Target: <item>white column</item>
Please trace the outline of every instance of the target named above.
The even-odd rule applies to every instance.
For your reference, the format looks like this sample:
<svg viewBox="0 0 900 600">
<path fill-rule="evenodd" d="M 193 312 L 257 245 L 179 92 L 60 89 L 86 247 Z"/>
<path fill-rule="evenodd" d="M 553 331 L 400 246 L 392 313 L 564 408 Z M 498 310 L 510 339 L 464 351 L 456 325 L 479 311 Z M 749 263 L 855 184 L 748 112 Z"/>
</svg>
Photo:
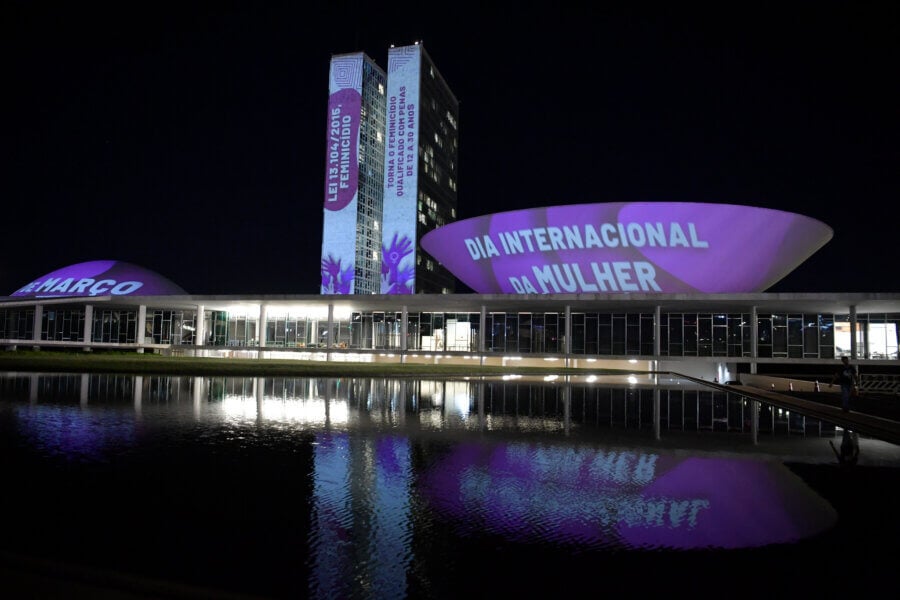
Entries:
<svg viewBox="0 0 900 600">
<path fill-rule="evenodd" d="M 267 318 L 267 307 L 264 303 L 260 303 L 259 318 L 257 325 L 257 329 L 258 345 L 261 351 L 266 344 Z"/>
<path fill-rule="evenodd" d="M 751 359 L 750 370 L 751 374 L 757 374 L 758 345 L 758 311 L 756 305 L 751 308 Z"/>
<path fill-rule="evenodd" d="M 137 351 L 139 354 L 144 352 L 143 346 L 146 342 L 146 305 L 141 304 L 138 309 L 137 328 L 137 336 L 136 340 L 139 347 Z"/>
<path fill-rule="evenodd" d="M 479 342 L 478 347 L 480 365 L 483 366 L 487 331 L 487 313 L 485 305 L 481 305 L 480 312 Z"/>
<path fill-rule="evenodd" d="M 327 319 L 326 342 L 326 349 L 329 350 L 332 348 L 334 342 L 333 337 L 333 327 L 334 311 L 334 307 L 333 303 L 329 303 L 328 306 Z"/>
<path fill-rule="evenodd" d="M 661 353 L 661 306 L 657 305 L 654 311 L 654 330 L 653 334 L 654 340 L 653 352 L 656 359 L 659 360 Z"/>
<path fill-rule="evenodd" d="M 478 352 L 484 354 L 486 346 L 487 324 L 487 315 L 486 306 L 482 305 L 480 309 L 480 326 L 479 337 Z"/>
<path fill-rule="evenodd" d="M 567 304 L 565 308 L 564 341 L 565 367 L 568 368 L 570 364 L 570 358 L 572 345 L 571 342 L 572 333 L 571 312 L 571 307 Z"/>
<path fill-rule="evenodd" d="M 33 322 L 33 342 L 40 342 L 41 338 L 42 329 L 43 305 L 36 303 Z M 35 350 L 40 349 L 36 345 Z"/>
<path fill-rule="evenodd" d="M 661 358 L 661 306 L 656 305 L 654 310 L 653 341 L 654 367 L 654 371 L 659 371 L 659 362 Z"/>
<path fill-rule="evenodd" d="M 86 344 L 83 350 L 86 351 L 91 351 L 92 332 L 93 310 L 93 306 L 89 304 L 85 304 L 83 334 L 83 340 Z"/>
<path fill-rule="evenodd" d="M 333 325 L 332 327 L 334 312 L 334 304 L 329 302 L 327 310 L 325 345 L 326 362 L 330 362 L 332 357 L 331 352 L 333 344 L 333 338 L 332 333 Z"/>
<path fill-rule="evenodd" d="M 205 329 L 205 322 L 204 318 L 205 314 L 205 308 L 203 304 L 197 305 L 195 323 L 195 344 L 200 346 L 205 345 L 206 338 Z"/>
<path fill-rule="evenodd" d="M 859 351 L 857 347 L 858 328 L 857 315 L 857 310 L 855 304 L 850 307 L 850 331 L 851 335 L 850 342 L 850 360 L 857 360 L 859 357 Z"/>
<path fill-rule="evenodd" d="M 401 337 L 401 363 L 406 363 L 406 354 L 408 346 L 408 342 L 407 338 L 408 334 L 408 307 L 405 305 L 402 306 Z"/>
</svg>

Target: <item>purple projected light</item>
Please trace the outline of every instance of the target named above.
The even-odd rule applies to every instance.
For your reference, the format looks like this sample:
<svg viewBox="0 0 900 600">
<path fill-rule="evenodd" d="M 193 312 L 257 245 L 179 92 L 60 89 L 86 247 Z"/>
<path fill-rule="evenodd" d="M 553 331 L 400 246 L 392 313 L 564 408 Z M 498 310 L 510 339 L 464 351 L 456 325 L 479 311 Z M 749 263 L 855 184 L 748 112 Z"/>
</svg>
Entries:
<svg viewBox="0 0 900 600">
<path fill-rule="evenodd" d="M 106 412 L 94 412 L 86 411 L 79 406 L 51 406 L 31 405 L 15 409 L 23 434 L 32 439 L 34 445 L 48 455 L 61 456 L 68 460 L 91 460 L 102 461 L 108 458 L 110 453 L 119 455 L 123 448 L 130 448 L 136 442 L 136 428 L 133 416 L 126 413 L 117 414 Z"/>
<path fill-rule="evenodd" d="M 744 458 L 695 457 L 641 450 L 556 448 L 522 443 L 497 443 L 490 447 L 479 444 L 462 445 L 430 468 L 422 481 L 424 496 L 434 508 L 452 517 L 459 528 L 474 533 L 488 531 L 519 542 L 548 538 L 590 546 L 636 549 L 746 548 L 798 541 L 832 528 L 838 519 L 834 508 L 779 462 Z"/>
<path fill-rule="evenodd" d="M 475 292 L 520 294 L 637 292 L 656 293 L 736 293 L 763 292 L 789 273 L 830 240 L 834 231 L 822 222 L 799 214 L 741 205 L 694 203 L 645 202 L 566 205 L 497 213 L 459 221 L 431 231 L 421 238 L 421 246 Z"/>
<path fill-rule="evenodd" d="M 358 90 L 351 88 L 344 88 L 332 94 L 329 99 L 329 123 L 326 144 L 327 168 L 325 183 L 325 209 L 331 211 L 339 211 L 346 207 L 356 196 L 358 185 L 358 140 L 359 136 L 361 96 Z"/>
<path fill-rule="evenodd" d="M 133 295 L 137 296 L 158 295 L 187 295 L 186 291 L 169 280 L 147 269 L 126 262 L 104 260 L 80 263 L 61 268 L 37 279 L 13 293 L 11 297 L 29 298 L 116 296 Z"/>
</svg>

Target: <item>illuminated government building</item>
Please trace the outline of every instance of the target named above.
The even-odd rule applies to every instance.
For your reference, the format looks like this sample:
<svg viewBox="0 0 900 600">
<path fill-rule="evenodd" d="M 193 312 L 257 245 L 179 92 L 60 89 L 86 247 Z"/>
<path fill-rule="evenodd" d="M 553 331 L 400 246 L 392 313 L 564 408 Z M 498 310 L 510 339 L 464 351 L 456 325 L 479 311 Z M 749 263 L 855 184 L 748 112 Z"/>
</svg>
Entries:
<svg viewBox="0 0 900 600">
<path fill-rule="evenodd" d="M 580 204 L 523 209 L 457 221 L 458 102 L 421 44 L 389 49 L 386 72 L 363 53 L 335 55 L 330 64 L 325 166 L 321 284 L 319 295 L 194 296 L 162 275 L 116 260 L 97 260 L 56 269 L 29 282 L 0 301 L 0 343 L 5 348 L 124 350 L 195 356 L 443 364 L 548 366 L 673 371 L 722 382 L 737 379 L 738 375 L 831 366 L 844 354 L 869 371 L 893 372 L 898 365 L 899 293 L 769 293 L 765 292 L 832 239 L 831 227 L 805 215 L 741 205 L 661 202 Z M 453 294 L 458 280 L 475 293 Z"/>
<path fill-rule="evenodd" d="M 424 234 L 456 219 L 457 199 L 458 102 L 421 44 L 389 48 L 387 74 L 362 52 L 332 56 L 330 67 L 321 278 L 321 294 L 385 294 L 452 293 L 455 288 L 455 277 L 432 257 L 422 252 L 419 241 Z"/>
</svg>

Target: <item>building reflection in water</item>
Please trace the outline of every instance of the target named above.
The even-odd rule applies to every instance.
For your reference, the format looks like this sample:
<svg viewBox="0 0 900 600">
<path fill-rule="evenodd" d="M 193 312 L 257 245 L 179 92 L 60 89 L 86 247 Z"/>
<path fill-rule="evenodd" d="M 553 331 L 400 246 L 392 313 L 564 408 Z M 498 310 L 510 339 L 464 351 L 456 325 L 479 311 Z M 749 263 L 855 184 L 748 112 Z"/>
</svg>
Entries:
<svg viewBox="0 0 900 600">
<path fill-rule="evenodd" d="M 239 433 L 245 444 L 265 444 L 268 433 L 297 433 L 298 444 L 312 444 L 313 472 L 284 475 L 311 478 L 310 524 L 306 548 L 310 590 L 318 596 L 344 596 L 351 588 L 371 586 L 392 597 L 402 597 L 415 555 L 415 539 L 424 523 L 439 521 L 460 536 L 497 535 L 512 540 L 594 549 L 647 549 L 740 548 L 795 542 L 831 528 L 838 518 L 833 508 L 779 461 L 752 451 L 759 431 L 787 437 L 796 431 L 794 417 L 729 394 L 683 385 L 637 387 L 601 377 L 587 384 L 485 380 L 418 380 L 354 378 L 207 378 L 94 375 L 6 375 L 0 381 L 2 396 L 26 442 L 46 457 L 104 461 L 115 453 L 135 451 L 160 427 L 185 427 L 185 436 L 220 427 Z M 704 450 L 702 436 L 692 436 L 692 448 L 663 444 L 669 432 L 708 431 L 720 441 L 723 434 L 740 453 Z M 816 422 L 817 432 L 834 436 L 833 426 Z"/>
</svg>

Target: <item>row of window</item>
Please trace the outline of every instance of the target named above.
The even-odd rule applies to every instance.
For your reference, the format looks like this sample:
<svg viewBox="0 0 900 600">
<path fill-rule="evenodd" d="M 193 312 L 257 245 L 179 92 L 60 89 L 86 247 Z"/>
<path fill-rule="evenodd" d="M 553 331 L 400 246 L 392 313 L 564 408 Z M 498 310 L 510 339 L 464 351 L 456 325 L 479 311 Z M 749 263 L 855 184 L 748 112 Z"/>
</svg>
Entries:
<svg viewBox="0 0 900 600">
<path fill-rule="evenodd" d="M 565 313 L 487 313 L 483 324 L 480 313 L 409 312 L 404 332 L 401 312 L 357 312 L 331 323 L 304 315 L 269 316 L 266 323 L 265 346 L 286 347 L 326 347 L 330 328 L 332 346 L 342 348 L 408 350 L 561 354 L 567 352 Z M 753 334 L 750 314 L 663 313 L 659 325 L 659 355 L 677 357 L 753 357 Z M 849 315 L 818 314 L 778 314 L 757 317 L 756 357 L 831 358 L 851 351 Z M 569 353 L 578 355 L 655 357 L 654 314 L 644 313 L 612 313 L 588 312 L 571 314 Z M 900 314 L 866 314 L 858 316 L 857 355 L 874 359 L 897 358 Z M 260 334 L 257 317 L 232 316 L 220 311 L 206 311 L 204 317 L 205 345 L 259 346 Z M 144 324 L 144 342 L 162 344 L 195 344 L 196 312 L 149 309 Z M 136 343 L 138 328 L 137 310 L 94 310 L 90 333 L 93 342 Z M 40 340 L 84 341 L 84 308 L 43 309 Z M 0 309 L 0 339 L 33 339 L 34 309 Z"/>
</svg>

